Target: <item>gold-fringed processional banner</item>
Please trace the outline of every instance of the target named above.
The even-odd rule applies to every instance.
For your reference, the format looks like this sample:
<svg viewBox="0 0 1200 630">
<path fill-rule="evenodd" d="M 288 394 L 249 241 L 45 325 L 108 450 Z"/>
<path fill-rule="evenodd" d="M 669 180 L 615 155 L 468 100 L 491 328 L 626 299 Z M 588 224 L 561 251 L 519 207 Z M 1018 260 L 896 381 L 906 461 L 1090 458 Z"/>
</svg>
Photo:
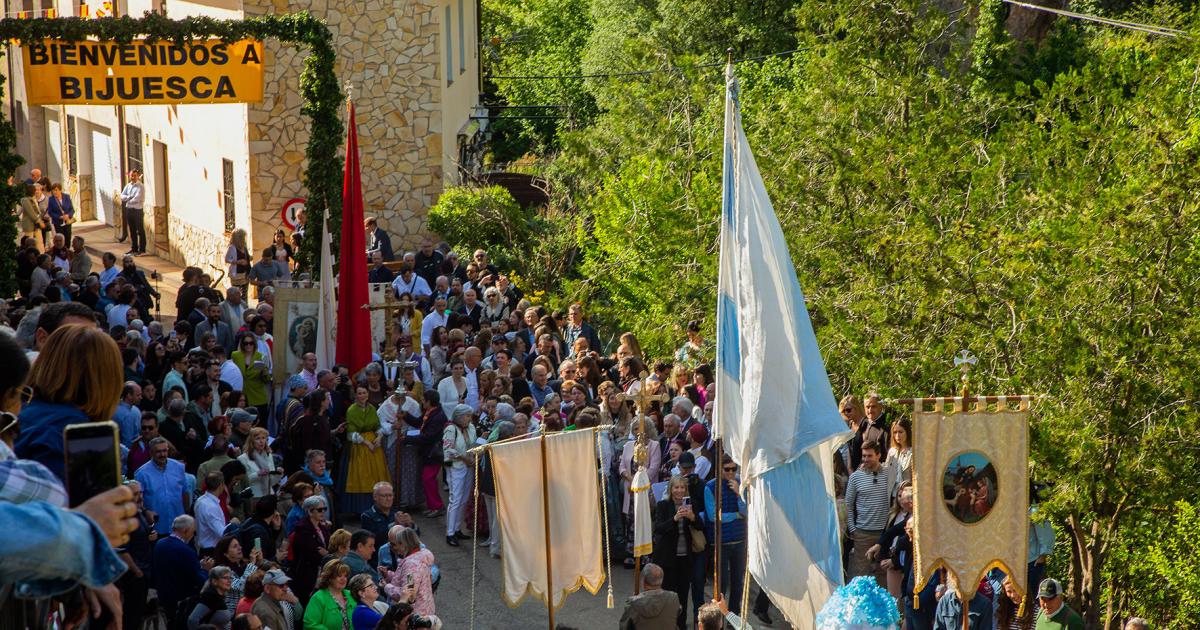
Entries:
<svg viewBox="0 0 1200 630">
<path fill-rule="evenodd" d="M 971 600 L 984 573 L 997 566 L 1011 576 L 1021 593 L 1028 592 L 1026 565 L 1028 538 L 1028 470 L 1027 466 L 1029 397 L 1001 398 L 995 407 L 980 403 L 960 411 L 954 398 L 936 403 L 932 413 L 918 408 L 913 415 L 914 563 L 915 592 L 920 592 L 938 568 L 945 568 L 957 578 L 963 601 Z"/>
</svg>

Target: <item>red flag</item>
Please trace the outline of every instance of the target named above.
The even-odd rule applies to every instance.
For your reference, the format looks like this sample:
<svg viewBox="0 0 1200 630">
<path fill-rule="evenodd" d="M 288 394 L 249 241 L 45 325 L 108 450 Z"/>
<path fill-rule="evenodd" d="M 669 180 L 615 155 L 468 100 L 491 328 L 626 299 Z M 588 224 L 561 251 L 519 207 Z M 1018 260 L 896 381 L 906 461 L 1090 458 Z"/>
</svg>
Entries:
<svg viewBox="0 0 1200 630">
<path fill-rule="evenodd" d="M 372 361 L 370 311 L 361 308 L 369 302 L 368 293 L 365 234 L 363 229 L 364 211 L 354 106 L 350 101 L 342 208 L 342 225 L 339 262 L 339 288 L 336 345 L 336 361 L 347 366 L 351 375 L 355 374 Z"/>
</svg>

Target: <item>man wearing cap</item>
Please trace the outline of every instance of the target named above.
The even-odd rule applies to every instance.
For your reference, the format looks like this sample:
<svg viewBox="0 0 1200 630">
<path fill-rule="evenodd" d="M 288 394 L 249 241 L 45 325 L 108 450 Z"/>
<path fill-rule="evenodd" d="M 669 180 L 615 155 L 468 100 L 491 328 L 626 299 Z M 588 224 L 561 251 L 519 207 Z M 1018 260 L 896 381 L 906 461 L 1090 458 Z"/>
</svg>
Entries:
<svg viewBox="0 0 1200 630">
<path fill-rule="evenodd" d="M 1037 596 L 1040 609 L 1035 626 L 1036 630 L 1084 630 L 1084 623 L 1081 616 L 1067 605 L 1063 600 L 1063 588 L 1060 582 L 1052 578 L 1048 578 L 1042 581 L 1038 589 Z"/>
<path fill-rule="evenodd" d="M 229 418 L 231 427 L 231 432 L 229 438 L 229 442 L 240 450 L 244 450 L 245 441 L 248 437 L 249 432 L 253 427 L 257 419 L 257 409 L 253 407 L 244 408 L 235 408 L 230 410 Z"/>
<path fill-rule="evenodd" d="M 291 579 L 281 569 L 271 569 L 265 573 L 262 581 L 263 585 L 263 593 L 254 603 L 251 609 L 251 613 L 258 617 L 262 622 L 264 630 L 291 630 L 296 627 L 295 621 L 302 618 L 302 607 L 296 595 L 290 590 L 289 583 Z"/>
</svg>

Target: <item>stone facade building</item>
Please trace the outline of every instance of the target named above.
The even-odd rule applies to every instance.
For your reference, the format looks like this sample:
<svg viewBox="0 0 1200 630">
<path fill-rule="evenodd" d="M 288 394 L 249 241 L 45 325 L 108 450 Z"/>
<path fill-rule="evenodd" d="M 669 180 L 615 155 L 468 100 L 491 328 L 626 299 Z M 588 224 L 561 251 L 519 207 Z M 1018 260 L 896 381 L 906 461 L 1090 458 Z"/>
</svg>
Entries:
<svg viewBox="0 0 1200 630">
<path fill-rule="evenodd" d="M 281 209 L 289 199 L 306 197 L 302 182 L 309 125 L 300 111 L 299 78 L 306 50 L 269 40 L 265 45 L 263 102 L 249 104 L 113 106 L 27 106 L 20 52 L 14 48 L 6 101 L 18 129 L 18 151 L 28 159 L 22 177 L 34 166 L 73 191 L 85 217 L 118 222 L 115 194 L 125 182 L 124 169 L 142 167 L 147 187 L 146 225 L 151 252 L 182 264 L 222 268 L 230 231 L 245 228 L 255 249 L 265 247 L 282 224 Z M 327 22 L 336 39 L 338 79 L 352 94 L 356 103 L 365 210 L 392 234 L 395 247 L 414 246 L 423 233 L 426 214 L 447 184 L 459 182 L 464 151 L 475 144 L 479 84 L 477 0 L 332 0 L 314 3 L 302 0 L 126 0 L 116 4 L 119 14 L 137 15 L 156 10 L 174 18 L 199 15 L 233 19 L 306 10 Z M 64 16 L 79 15 L 79 2 L 34 0 Z"/>
</svg>

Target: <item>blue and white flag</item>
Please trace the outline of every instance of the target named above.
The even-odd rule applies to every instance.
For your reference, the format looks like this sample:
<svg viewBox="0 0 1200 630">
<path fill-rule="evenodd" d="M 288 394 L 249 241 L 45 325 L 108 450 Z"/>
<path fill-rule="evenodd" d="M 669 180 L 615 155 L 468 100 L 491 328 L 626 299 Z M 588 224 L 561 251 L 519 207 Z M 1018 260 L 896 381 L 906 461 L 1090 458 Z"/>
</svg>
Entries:
<svg viewBox="0 0 1200 630">
<path fill-rule="evenodd" d="M 722 437 L 725 449 L 740 466 L 748 504 L 748 559 L 750 572 L 795 628 L 812 628 L 817 611 L 842 582 L 841 551 L 833 483 L 832 461 L 834 445 L 849 434 L 838 410 L 784 236 L 741 126 L 737 84 L 731 63 L 727 70 L 717 346 L 717 388 L 714 432 Z"/>
</svg>

